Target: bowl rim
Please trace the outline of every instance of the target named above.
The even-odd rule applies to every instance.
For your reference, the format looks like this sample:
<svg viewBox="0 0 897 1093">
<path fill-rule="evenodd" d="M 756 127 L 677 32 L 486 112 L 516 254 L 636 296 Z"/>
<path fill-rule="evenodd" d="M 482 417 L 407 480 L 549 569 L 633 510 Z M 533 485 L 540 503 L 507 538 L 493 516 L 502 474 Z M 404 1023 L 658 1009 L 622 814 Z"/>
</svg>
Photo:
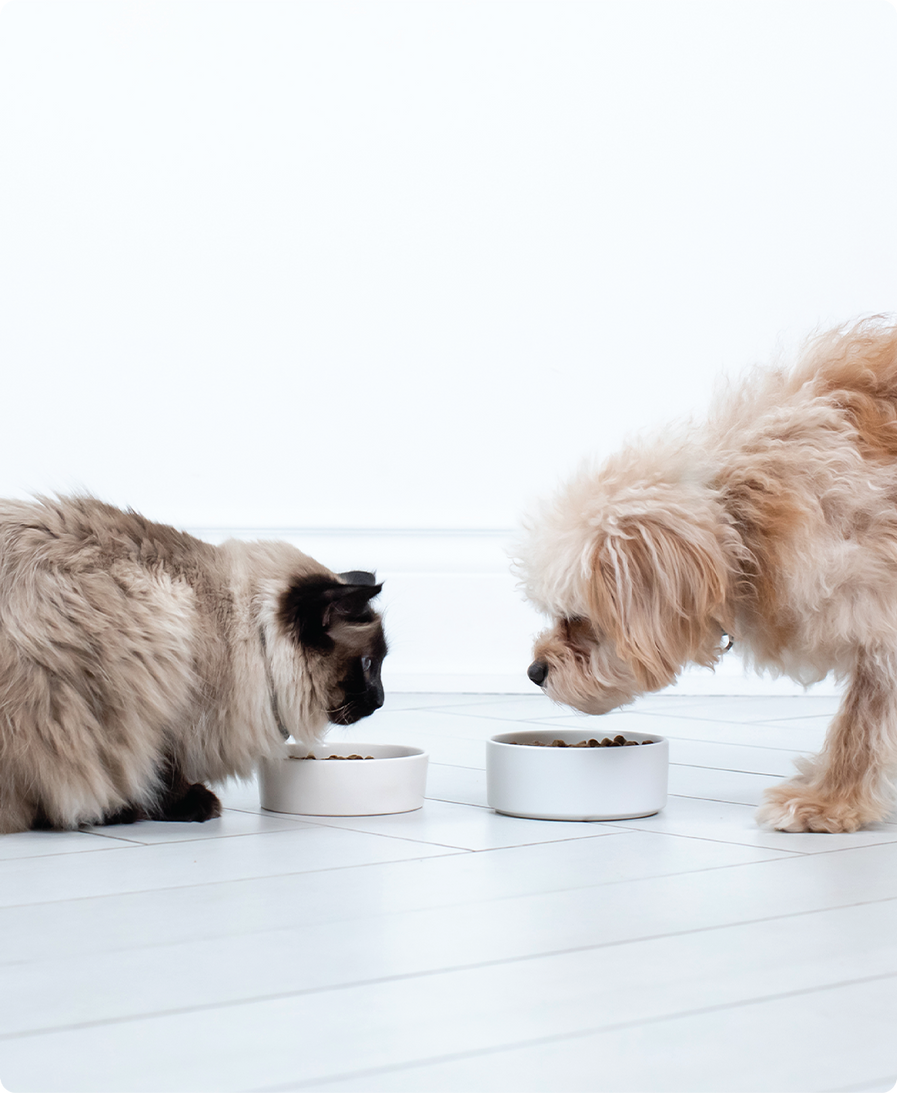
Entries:
<svg viewBox="0 0 897 1093">
<path fill-rule="evenodd" d="M 586 731 L 571 729 L 549 729 L 528 729 L 501 733 L 490 737 L 488 743 L 502 748 L 526 746 L 526 741 L 523 745 L 514 742 L 517 737 L 550 737 L 554 739 L 563 739 L 565 734 L 580 739 L 596 738 L 601 739 L 609 733 L 591 734 Z M 620 748 L 568 748 L 540 748 L 540 754 L 552 752 L 561 753 L 598 753 L 618 752 Z M 614 735 L 624 735 L 629 739 L 637 739 L 640 743 L 644 740 L 648 740 L 652 743 L 668 743 L 667 738 L 655 733 L 632 731 L 615 733 Z"/>
<path fill-rule="evenodd" d="M 324 742 L 311 746 L 290 740 L 286 744 L 286 754 L 270 757 L 267 761 L 276 763 L 293 762 L 308 762 L 307 753 L 330 748 L 331 755 L 335 751 L 364 755 L 364 749 L 395 748 L 402 748 L 404 753 L 396 755 L 373 755 L 371 759 L 365 761 L 365 765 L 389 762 L 416 760 L 428 757 L 428 752 L 424 749 L 416 746 L 383 742 L 350 741 L 343 743 L 332 743 Z M 322 756 L 316 756 L 314 762 L 322 762 Z M 342 764 L 336 764 L 334 769 L 340 768 Z M 306 754 L 295 754 L 296 751 L 301 751 Z"/>
</svg>

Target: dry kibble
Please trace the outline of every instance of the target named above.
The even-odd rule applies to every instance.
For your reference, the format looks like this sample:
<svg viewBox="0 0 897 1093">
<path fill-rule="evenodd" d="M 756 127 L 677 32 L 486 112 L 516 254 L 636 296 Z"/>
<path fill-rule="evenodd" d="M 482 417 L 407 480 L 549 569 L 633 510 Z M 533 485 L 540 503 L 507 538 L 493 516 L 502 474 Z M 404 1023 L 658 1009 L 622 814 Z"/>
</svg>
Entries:
<svg viewBox="0 0 897 1093">
<path fill-rule="evenodd" d="M 334 754 L 324 757 L 328 760 L 369 760 L 375 758 L 372 756 L 363 756 L 359 754 L 344 755 Z M 291 756 L 292 759 L 299 759 L 316 760 L 317 758 L 313 752 L 309 752 L 305 757 L 299 756 Z"/>
<path fill-rule="evenodd" d="M 638 741 L 628 740 L 622 735 L 617 735 L 613 740 L 607 737 L 603 738 L 600 742 L 596 739 L 592 738 L 569 744 L 565 741 L 556 739 L 549 744 L 539 740 L 527 741 L 510 741 L 509 743 L 522 746 L 575 748 L 637 746 L 641 744 L 650 744 L 655 741 L 649 740 Z"/>
</svg>

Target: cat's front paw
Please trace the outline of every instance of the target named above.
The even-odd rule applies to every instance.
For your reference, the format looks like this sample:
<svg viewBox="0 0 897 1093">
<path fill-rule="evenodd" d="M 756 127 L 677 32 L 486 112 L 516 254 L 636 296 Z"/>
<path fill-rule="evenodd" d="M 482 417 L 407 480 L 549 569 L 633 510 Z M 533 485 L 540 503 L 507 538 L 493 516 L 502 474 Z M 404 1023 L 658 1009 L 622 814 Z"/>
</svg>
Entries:
<svg viewBox="0 0 897 1093">
<path fill-rule="evenodd" d="M 177 800 L 168 802 L 165 811 L 164 819 L 179 822 L 202 822 L 221 816 L 221 803 L 216 795 L 200 782 L 189 786 L 185 794 Z"/>
</svg>

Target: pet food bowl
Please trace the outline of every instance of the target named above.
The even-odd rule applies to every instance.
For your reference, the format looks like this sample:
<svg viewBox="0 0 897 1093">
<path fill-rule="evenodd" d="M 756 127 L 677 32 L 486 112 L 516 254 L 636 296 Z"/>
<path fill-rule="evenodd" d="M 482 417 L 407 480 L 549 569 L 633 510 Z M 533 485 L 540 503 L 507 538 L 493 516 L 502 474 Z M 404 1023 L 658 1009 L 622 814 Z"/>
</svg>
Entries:
<svg viewBox="0 0 897 1093">
<path fill-rule="evenodd" d="M 570 746 L 591 738 L 598 741 L 608 737 L 593 726 L 591 730 L 525 730 L 495 735 L 486 744 L 487 804 L 500 813 L 524 818 L 581 821 L 634 819 L 656 813 L 666 804 L 669 760 L 669 741 L 656 735 L 633 732 L 622 733 L 626 740 L 636 742 L 639 746 Z M 560 739 L 566 746 L 546 746 Z"/>
<path fill-rule="evenodd" d="M 286 748 L 286 757 L 262 760 L 259 765 L 260 799 L 262 808 L 269 811 L 302 815 L 357 816 L 407 812 L 422 808 L 425 792 L 428 756 L 422 749 L 400 745 L 347 742 L 339 744 L 323 744 L 310 748 L 306 745 L 289 743 Z M 349 759 L 352 754 L 371 758 Z M 330 759 L 331 754 L 345 758 Z"/>
</svg>

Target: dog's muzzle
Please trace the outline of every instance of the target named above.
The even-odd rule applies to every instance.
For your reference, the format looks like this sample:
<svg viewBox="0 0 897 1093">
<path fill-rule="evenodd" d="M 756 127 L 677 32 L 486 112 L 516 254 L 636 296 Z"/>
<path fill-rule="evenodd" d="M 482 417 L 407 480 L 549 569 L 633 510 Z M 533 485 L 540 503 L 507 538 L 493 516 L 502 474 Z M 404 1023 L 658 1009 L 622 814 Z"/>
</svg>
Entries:
<svg viewBox="0 0 897 1093">
<path fill-rule="evenodd" d="M 528 678 L 534 683 L 540 686 L 543 684 L 548 674 L 548 666 L 545 662 L 535 661 L 529 667 L 527 671 Z"/>
</svg>

